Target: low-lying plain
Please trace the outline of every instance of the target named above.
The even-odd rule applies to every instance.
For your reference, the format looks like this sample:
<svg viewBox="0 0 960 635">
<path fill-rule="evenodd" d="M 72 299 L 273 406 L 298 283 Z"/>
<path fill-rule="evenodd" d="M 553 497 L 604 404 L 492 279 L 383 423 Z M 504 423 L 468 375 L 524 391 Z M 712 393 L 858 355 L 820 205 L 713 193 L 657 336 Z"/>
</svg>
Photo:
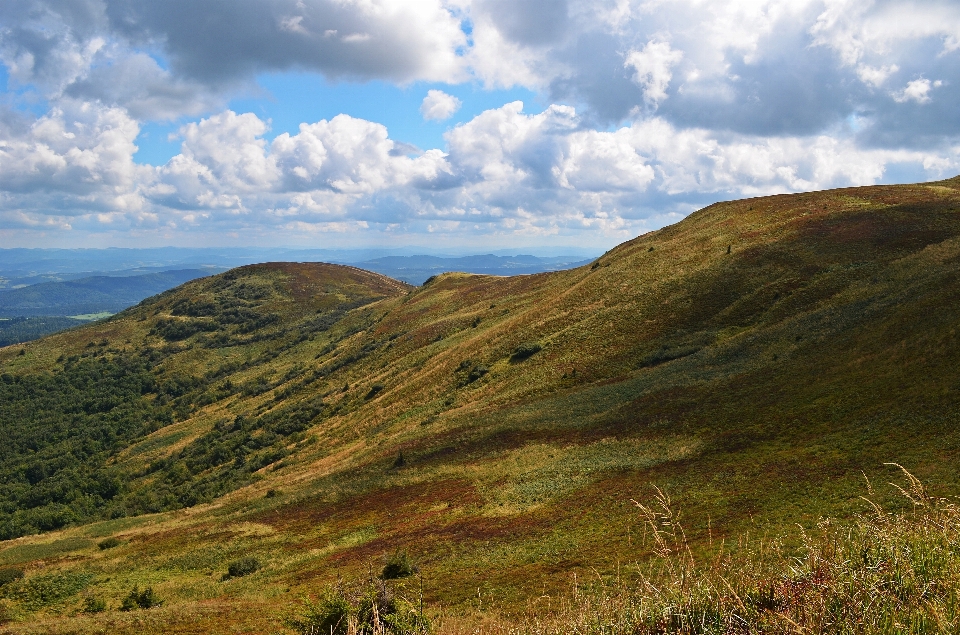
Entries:
<svg viewBox="0 0 960 635">
<path fill-rule="evenodd" d="M 698 562 L 746 553 L 765 540 L 790 553 L 828 517 L 841 524 L 871 511 L 871 502 L 895 512 L 913 505 L 895 489 L 879 485 L 902 477 L 898 463 L 926 484 L 933 497 L 956 493 L 960 484 L 960 178 L 935 183 L 864 187 L 713 204 L 666 228 L 635 238 L 578 269 L 514 277 L 446 273 L 415 287 L 356 268 L 318 263 L 265 263 L 190 282 L 105 320 L 0 352 L 0 616 L 14 633 L 287 633 L 304 611 L 332 588 L 369 584 L 400 553 L 417 570 L 396 587 L 442 631 L 531 629 L 531 615 L 557 615 L 567 598 L 643 584 L 660 551 L 647 512 L 665 495 L 682 515 L 682 549 Z"/>
</svg>

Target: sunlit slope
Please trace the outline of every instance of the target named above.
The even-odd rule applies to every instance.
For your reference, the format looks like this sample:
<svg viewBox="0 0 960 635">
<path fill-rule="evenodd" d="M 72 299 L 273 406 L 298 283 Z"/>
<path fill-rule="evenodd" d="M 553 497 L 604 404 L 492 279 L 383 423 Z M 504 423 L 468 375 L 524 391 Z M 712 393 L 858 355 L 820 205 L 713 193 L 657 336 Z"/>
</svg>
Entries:
<svg viewBox="0 0 960 635">
<path fill-rule="evenodd" d="M 128 356 L 148 360 L 154 382 L 141 397 L 146 407 L 171 414 L 103 452 L 103 469 L 124 477 L 124 486 L 103 504 L 108 521 L 11 543 L 0 559 L 34 567 L 96 572 L 86 588 L 116 598 L 136 583 L 152 583 L 169 602 L 157 615 L 158 624 L 194 621 L 209 632 L 228 631 L 231 623 L 263 628 L 292 601 L 286 590 L 310 592 L 339 575 L 360 575 L 397 548 L 407 549 L 425 571 L 427 600 L 468 607 L 481 587 L 507 613 L 532 596 L 568 587 L 572 570 L 608 572 L 647 553 L 633 537 L 639 526 L 630 499 L 648 496 L 653 483 L 667 490 L 683 508 L 692 538 L 702 544 L 760 526 L 763 531 L 860 509 L 865 476 L 884 481 L 884 461 L 900 461 L 934 487 L 955 492 L 960 431 L 960 353 L 955 330 L 960 319 L 960 180 L 932 184 L 868 187 L 713 204 L 672 226 L 622 244 L 586 268 L 510 278 L 445 273 L 417 289 L 352 268 L 307 264 L 246 267 L 183 286 L 99 325 L 0 351 L 1 371 L 11 376 L 64 372 L 65 365 Z M 250 551 L 268 565 L 244 581 L 217 582 L 229 560 Z M 103 554 L 81 537 L 119 535 L 126 544 Z M 216 598 L 234 609 L 231 617 L 209 616 L 199 598 Z M 193 507 L 143 519 L 119 517 L 184 505 Z M 63 621 L 80 631 L 95 622 Z M 117 616 L 116 631 L 135 627 Z"/>
</svg>

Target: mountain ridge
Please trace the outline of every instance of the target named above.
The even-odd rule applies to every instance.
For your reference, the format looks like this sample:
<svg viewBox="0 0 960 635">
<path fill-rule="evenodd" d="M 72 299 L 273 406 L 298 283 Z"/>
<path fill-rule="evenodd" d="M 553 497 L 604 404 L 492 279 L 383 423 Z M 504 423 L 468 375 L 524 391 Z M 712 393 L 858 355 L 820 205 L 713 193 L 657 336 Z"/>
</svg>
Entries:
<svg viewBox="0 0 960 635">
<path fill-rule="evenodd" d="M 698 551 L 753 527 L 815 526 L 821 515 L 847 516 L 862 507 L 863 474 L 883 478 L 886 461 L 899 461 L 940 489 L 960 485 L 957 401 L 960 343 L 956 338 L 960 264 L 960 178 L 930 184 L 857 188 L 714 203 L 675 225 L 634 238 L 578 269 L 505 278 L 448 272 L 417 288 L 358 269 L 290 263 L 246 266 L 166 292 L 106 321 L 0 353 L 0 374 L 20 382 L 140 359 L 145 390 L 136 400 L 161 425 L 134 430 L 123 447 L 105 447 L 102 473 L 123 483 L 96 511 L 105 520 L 70 528 L 97 515 L 68 519 L 51 534 L 0 544 L 0 561 L 11 562 L 20 547 L 89 535 L 120 535 L 125 565 L 87 546 L 65 551 L 62 558 L 17 560 L 36 568 L 112 572 L 90 588 L 114 598 L 134 582 L 150 580 L 171 601 L 163 619 L 185 619 L 199 605 L 190 598 L 216 596 L 240 613 L 207 625 L 209 632 L 269 627 L 266 597 L 282 597 L 286 587 L 310 594 L 339 575 L 358 576 L 386 554 L 407 549 L 432 581 L 424 598 L 466 611 L 480 586 L 494 592 L 504 615 L 537 595 L 566 588 L 568 573 L 615 572 L 619 563 L 650 557 L 648 548 L 632 540 L 639 526 L 630 500 L 642 498 L 657 484 L 687 510 L 689 536 Z M 209 573 L 246 551 L 268 563 L 263 572 L 234 587 L 218 586 Z M 24 483 L 35 454 L 25 454 L 24 468 L 2 476 L 5 483 Z M 62 618 L 63 629 L 87 627 L 82 619 Z M 169 567 L 189 556 L 205 564 Z M 48 478 L 41 469 L 28 494 Z"/>
</svg>

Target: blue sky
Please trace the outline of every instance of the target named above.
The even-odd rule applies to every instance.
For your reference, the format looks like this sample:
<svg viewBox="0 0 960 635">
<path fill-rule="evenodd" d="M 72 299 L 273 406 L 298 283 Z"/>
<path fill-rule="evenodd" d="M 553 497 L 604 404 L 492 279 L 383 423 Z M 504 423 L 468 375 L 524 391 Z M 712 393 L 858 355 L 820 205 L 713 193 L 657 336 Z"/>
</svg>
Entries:
<svg viewBox="0 0 960 635">
<path fill-rule="evenodd" d="M 712 201 L 785 192 L 953 177 L 960 171 L 960 9 L 952 2 L 785 0 L 650 3 L 637 0 L 419 0 L 165 0 L 20 0 L 0 5 L 0 237 L 3 246 L 155 246 L 426 247 L 465 252 L 574 246 L 600 250 L 677 220 Z"/>
<path fill-rule="evenodd" d="M 536 114 L 544 110 L 544 98 L 523 86 L 507 89 L 485 89 L 474 82 L 457 85 L 418 82 L 407 85 L 397 85 L 377 79 L 363 82 L 339 81 L 330 82 L 320 74 L 301 72 L 263 74 L 256 78 L 256 86 L 245 94 L 231 99 L 227 107 L 236 112 L 250 112 L 271 123 L 270 130 L 264 137 L 270 139 L 283 132 L 296 134 L 301 123 L 329 119 L 341 113 L 381 123 L 386 126 L 392 139 L 424 149 L 445 147 L 443 135 L 449 128 L 468 121 L 485 110 L 497 108 L 508 102 L 523 101 L 525 113 Z M 173 122 L 152 122 L 145 125 L 136 141 L 139 150 L 135 156 L 137 161 L 158 166 L 165 163 L 180 151 L 180 141 L 175 138 L 178 128 L 184 123 L 180 120 Z M 450 119 L 443 121 L 425 120 L 420 112 L 421 103 L 430 89 L 443 91 L 460 99 L 464 104 Z"/>
</svg>

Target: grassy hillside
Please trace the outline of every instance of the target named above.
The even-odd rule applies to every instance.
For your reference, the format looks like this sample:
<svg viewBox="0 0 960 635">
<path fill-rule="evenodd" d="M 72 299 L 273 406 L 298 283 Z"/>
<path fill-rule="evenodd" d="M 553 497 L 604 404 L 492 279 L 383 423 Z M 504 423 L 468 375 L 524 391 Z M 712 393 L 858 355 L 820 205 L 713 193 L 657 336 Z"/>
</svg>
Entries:
<svg viewBox="0 0 960 635">
<path fill-rule="evenodd" d="M 509 278 L 447 273 L 416 289 L 369 272 L 331 265 L 271 264 L 246 267 L 184 285 L 103 322 L 0 352 L 0 425 L 7 436 L 0 514 L 8 535 L 51 529 L 55 531 L 1 543 L 0 564 L 24 569 L 24 578 L 0 589 L 15 632 L 91 632 L 109 622 L 111 632 L 273 632 L 300 601 L 338 579 L 357 580 L 380 569 L 388 555 L 405 551 L 423 574 L 423 599 L 470 625 L 521 614 L 535 603 L 611 575 L 628 581 L 653 552 L 633 500 L 650 501 L 658 485 L 683 512 L 691 552 L 706 555 L 750 532 L 768 535 L 863 511 L 864 476 L 882 483 L 897 460 L 939 492 L 958 492 L 960 353 L 957 337 L 960 254 L 960 179 L 930 184 L 859 188 L 713 204 L 670 227 L 633 239 L 580 269 Z M 152 588 L 165 604 L 150 611 L 114 612 L 135 585 Z M 263 565 L 251 575 L 225 578 L 229 564 L 248 555 Z M 89 597 L 106 601 L 107 614 L 77 615 Z M 903 501 L 876 490 L 877 501 L 895 507 Z M 95 544 L 110 536 L 120 544 L 101 550 Z"/>
</svg>

